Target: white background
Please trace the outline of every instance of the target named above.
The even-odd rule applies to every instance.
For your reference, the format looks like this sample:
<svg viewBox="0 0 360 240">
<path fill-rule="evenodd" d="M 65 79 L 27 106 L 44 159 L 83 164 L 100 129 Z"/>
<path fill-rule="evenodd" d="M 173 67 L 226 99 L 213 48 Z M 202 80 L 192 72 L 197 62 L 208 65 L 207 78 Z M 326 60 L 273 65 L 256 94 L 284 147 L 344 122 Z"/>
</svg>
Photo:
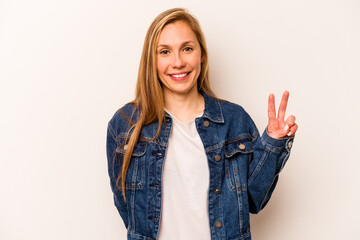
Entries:
<svg viewBox="0 0 360 240">
<path fill-rule="evenodd" d="M 107 171 L 105 145 L 107 123 L 118 108 L 133 99 L 138 66 L 145 33 L 152 20 L 161 12 L 172 7 L 186 7 L 199 19 L 207 40 L 209 52 L 212 85 L 218 96 L 242 105 L 253 118 L 261 133 L 267 125 L 267 95 L 275 92 L 277 105 L 284 89 L 290 90 L 288 113 L 296 116 L 299 127 L 290 159 L 280 176 L 280 180 L 271 200 L 265 209 L 257 215 L 251 215 L 253 240 L 360 239 L 358 220 L 360 212 L 359 141 L 360 93 L 360 2 L 356 0 L 253 0 L 219 1 L 199 0 L 179 1 L 59 0 L 48 1 L 2 0 L 0 6 L 0 240 L 26 240 L 126 239 L 125 228 L 113 203 Z"/>
</svg>

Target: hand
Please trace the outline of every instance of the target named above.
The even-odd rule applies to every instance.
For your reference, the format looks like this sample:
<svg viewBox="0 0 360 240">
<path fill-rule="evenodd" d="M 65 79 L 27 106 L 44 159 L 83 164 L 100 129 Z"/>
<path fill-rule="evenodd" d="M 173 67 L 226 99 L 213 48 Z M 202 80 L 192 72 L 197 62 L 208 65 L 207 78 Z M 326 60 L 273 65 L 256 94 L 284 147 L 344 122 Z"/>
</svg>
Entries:
<svg viewBox="0 0 360 240">
<path fill-rule="evenodd" d="M 291 115 L 284 121 L 285 114 L 288 100 L 289 96 L 289 92 L 285 91 L 283 94 L 282 99 L 280 104 L 277 119 L 276 117 L 275 102 L 275 98 L 273 94 L 269 94 L 268 105 L 268 118 L 269 118 L 268 122 L 267 131 L 269 136 L 278 139 L 286 137 L 290 137 L 294 136 L 298 128 L 298 126 L 295 122 L 295 116 Z"/>
</svg>

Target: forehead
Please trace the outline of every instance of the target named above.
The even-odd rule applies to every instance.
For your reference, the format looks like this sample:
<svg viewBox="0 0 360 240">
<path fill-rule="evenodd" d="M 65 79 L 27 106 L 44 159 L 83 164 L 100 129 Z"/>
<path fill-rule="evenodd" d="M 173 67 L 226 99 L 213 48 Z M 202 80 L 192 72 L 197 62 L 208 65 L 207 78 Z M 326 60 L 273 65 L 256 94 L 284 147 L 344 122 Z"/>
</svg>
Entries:
<svg viewBox="0 0 360 240">
<path fill-rule="evenodd" d="M 158 45 L 174 45 L 181 44 L 184 42 L 192 41 L 196 43 L 198 42 L 195 34 L 189 26 L 188 24 L 182 21 L 176 21 L 176 22 L 166 25 L 161 32 L 159 38 Z"/>
</svg>

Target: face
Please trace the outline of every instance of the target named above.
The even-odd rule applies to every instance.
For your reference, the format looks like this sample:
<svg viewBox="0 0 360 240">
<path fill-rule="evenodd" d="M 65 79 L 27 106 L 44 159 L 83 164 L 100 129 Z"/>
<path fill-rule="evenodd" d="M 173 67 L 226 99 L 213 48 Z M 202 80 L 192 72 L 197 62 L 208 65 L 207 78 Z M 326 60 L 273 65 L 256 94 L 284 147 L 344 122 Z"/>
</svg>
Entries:
<svg viewBox="0 0 360 240">
<path fill-rule="evenodd" d="M 196 36 L 189 26 L 185 23 L 181 21 L 176 21 L 176 22 L 166 25 L 160 34 L 157 51 L 157 66 L 158 76 L 163 86 L 164 95 L 166 96 L 168 93 L 185 95 L 197 92 L 197 80 L 200 74 L 201 68 L 201 48 Z"/>
</svg>

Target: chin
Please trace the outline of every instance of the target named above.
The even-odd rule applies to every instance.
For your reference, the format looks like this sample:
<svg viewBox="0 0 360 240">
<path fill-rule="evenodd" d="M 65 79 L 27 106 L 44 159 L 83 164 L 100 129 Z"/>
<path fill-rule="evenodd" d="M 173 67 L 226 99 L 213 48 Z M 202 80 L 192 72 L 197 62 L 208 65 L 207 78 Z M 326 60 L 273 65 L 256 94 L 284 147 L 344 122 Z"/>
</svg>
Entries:
<svg viewBox="0 0 360 240">
<path fill-rule="evenodd" d="M 189 87 L 189 88 L 173 89 L 172 90 L 173 93 L 180 94 L 188 94 L 194 92 L 192 91 L 197 91 L 196 87 L 194 90 L 194 87 Z"/>
</svg>

